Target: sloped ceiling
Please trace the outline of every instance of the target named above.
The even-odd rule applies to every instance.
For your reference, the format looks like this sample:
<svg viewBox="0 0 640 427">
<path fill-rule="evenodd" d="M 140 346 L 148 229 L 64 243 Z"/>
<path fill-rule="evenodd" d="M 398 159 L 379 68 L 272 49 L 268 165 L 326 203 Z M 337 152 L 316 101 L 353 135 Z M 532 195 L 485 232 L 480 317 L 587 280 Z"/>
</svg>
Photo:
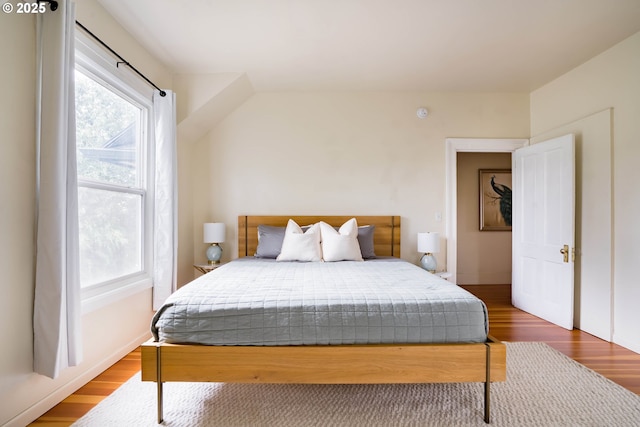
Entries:
<svg viewBox="0 0 640 427">
<path fill-rule="evenodd" d="M 256 91 L 295 90 L 376 90 L 518 92 L 529 92 L 554 79 L 640 30 L 640 0 L 258 0 L 97 0 L 111 15 L 174 73 L 246 73 Z"/>
</svg>

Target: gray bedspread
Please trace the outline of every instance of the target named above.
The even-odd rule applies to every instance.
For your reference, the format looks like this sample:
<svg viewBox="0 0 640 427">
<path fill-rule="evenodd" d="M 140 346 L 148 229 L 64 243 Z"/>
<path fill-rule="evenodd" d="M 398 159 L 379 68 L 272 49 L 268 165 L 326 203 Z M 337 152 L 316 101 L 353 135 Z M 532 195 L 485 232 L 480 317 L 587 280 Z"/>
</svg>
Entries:
<svg viewBox="0 0 640 427">
<path fill-rule="evenodd" d="M 273 260 L 246 258 L 228 263 L 182 287 L 169 298 L 153 318 L 151 328 L 156 340 L 173 343 L 195 343 L 211 345 L 309 345 L 340 344 L 479 342 L 486 341 L 488 329 L 487 309 L 482 301 L 458 286 L 429 273 L 417 266 L 397 259 L 385 259 L 360 262 L 277 262 Z"/>
</svg>

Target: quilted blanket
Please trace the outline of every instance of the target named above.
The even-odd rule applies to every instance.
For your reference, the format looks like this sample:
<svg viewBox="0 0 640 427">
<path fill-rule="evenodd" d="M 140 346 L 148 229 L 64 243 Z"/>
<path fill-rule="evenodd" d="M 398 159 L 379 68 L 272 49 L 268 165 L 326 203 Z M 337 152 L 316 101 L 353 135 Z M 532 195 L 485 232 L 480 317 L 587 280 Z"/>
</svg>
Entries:
<svg viewBox="0 0 640 427">
<path fill-rule="evenodd" d="M 465 290 L 410 263 L 396 259 L 382 259 L 366 261 L 320 262 L 278 262 L 266 259 L 245 258 L 230 262 L 184 286 L 170 296 L 152 320 L 151 330 L 156 340 L 172 343 L 196 343 L 210 345 L 298 345 L 408 343 L 485 342 L 488 330 L 487 309 L 483 302 Z"/>
</svg>

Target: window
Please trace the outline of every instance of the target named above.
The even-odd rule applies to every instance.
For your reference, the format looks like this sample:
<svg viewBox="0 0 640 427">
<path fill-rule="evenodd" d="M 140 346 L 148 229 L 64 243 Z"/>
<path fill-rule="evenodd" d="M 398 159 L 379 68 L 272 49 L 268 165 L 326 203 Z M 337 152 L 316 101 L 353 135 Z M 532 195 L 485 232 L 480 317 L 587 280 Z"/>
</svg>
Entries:
<svg viewBox="0 0 640 427">
<path fill-rule="evenodd" d="M 103 56 L 98 49 L 86 40 L 77 38 L 75 83 L 79 234 L 80 252 L 80 277 L 83 301 L 110 294 L 119 289 L 151 285 L 150 275 L 152 260 L 152 215 L 153 180 L 149 178 L 152 171 L 152 148 L 150 141 L 149 117 L 151 109 L 151 94 L 138 91 L 127 82 L 124 71 L 114 66 L 114 61 Z"/>
</svg>

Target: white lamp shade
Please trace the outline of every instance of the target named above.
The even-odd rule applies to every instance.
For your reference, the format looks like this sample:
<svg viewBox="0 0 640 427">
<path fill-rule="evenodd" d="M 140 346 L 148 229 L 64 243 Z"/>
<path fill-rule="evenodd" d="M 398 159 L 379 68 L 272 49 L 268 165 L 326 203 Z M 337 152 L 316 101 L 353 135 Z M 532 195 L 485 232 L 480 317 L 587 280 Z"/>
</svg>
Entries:
<svg viewBox="0 0 640 427">
<path fill-rule="evenodd" d="M 204 237 L 204 243 L 220 243 L 225 241 L 225 223 L 204 223 L 203 233 Z"/>
<path fill-rule="evenodd" d="M 438 253 L 440 249 L 439 233 L 433 232 L 426 232 L 422 233 L 418 233 L 418 241 L 417 246 L 418 252 L 423 253 Z"/>
</svg>

